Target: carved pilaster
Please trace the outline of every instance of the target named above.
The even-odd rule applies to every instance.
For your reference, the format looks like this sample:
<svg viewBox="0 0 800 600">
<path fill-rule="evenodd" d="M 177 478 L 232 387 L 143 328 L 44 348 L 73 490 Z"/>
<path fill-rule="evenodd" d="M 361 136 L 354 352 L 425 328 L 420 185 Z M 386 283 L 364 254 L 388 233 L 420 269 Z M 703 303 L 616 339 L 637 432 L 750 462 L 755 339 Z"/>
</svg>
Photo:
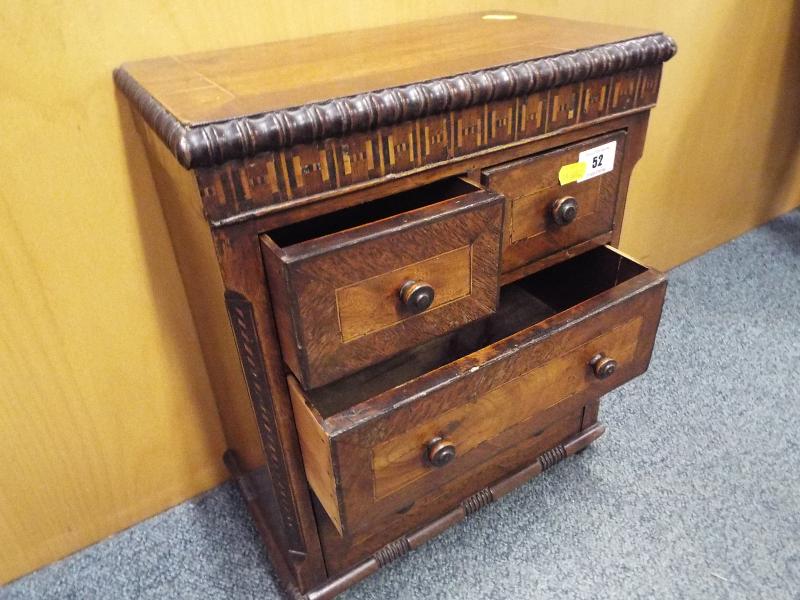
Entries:
<svg viewBox="0 0 800 600">
<path fill-rule="evenodd" d="M 284 451 L 277 430 L 276 420 L 252 306 L 248 299 L 236 292 L 227 291 L 225 295 L 226 305 L 242 364 L 245 379 L 251 399 L 256 411 L 257 419 L 277 504 L 280 512 L 280 522 L 290 553 L 298 557 L 305 555 L 306 550 L 299 527 L 299 521 L 290 487 Z"/>
</svg>

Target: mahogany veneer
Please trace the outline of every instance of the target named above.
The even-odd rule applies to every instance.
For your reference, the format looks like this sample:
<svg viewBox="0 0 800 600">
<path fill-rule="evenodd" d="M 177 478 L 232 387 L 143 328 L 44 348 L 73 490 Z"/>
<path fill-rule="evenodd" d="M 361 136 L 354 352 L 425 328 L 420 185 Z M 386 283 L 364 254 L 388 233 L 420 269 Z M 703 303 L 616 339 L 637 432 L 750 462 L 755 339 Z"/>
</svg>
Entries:
<svg viewBox="0 0 800 600">
<path fill-rule="evenodd" d="M 487 188 L 501 192 L 506 199 L 506 218 L 503 236 L 502 272 L 507 272 L 528 265 L 561 249 L 613 232 L 621 169 L 624 154 L 625 132 L 621 131 L 608 135 L 600 136 L 554 150 L 485 169 L 480 180 Z M 580 152 L 615 141 L 617 145 L 613 170 L 582 182 L 574 182 L 564 185 L 559 184 L 558 173 L 561 166 L 577 162 Z M 554 216 L 554 204 L 561 198 L 571 199 L 576 212 L 565 221 Z"/>
<path fill-rule="evenodd" d="M 385 198 L 369 205 L 301 222 L 261 236 L 265 264 L 276 307 L 277 322 L 285 361 L 306 387 L 319 386 L 494 311 L 498 293 L 497 268 L 502 220 L 502 197 L 460 180 L 449 179 Z M 406 282 L 425 281 L 436 293 L 424 310 L 403 300 L 398 291 Z"/>
<path fill-rule="evenodd" d="M 649 361 L 665 291 L 664 278 L 645 270 L 631 280 L 623 268 L 634 269 L 638 266 L 603 247 L 576 258 L 582 272 L 596 273 L 598 281 L 589 290 L 577 285 L 557 267 L 545 277 L 532 276 L 504 287 L 498 310 L 493 315 L 328 386 L 306 393 L 290 374 L 290 388 L 298 421 L 309 432 L 300 436 L 304 456 L 325 465 L 309 470 L 309 483 L 339 530 L 351 532 L 380 526 L 383 519 L 439 488 L 442 484 L 490 461 L 505 448 L 516 445 L 542 425 L 545 411 L 575 395 L 598 396 L 645 370 Z M 453 440 L 456 457 L 432 468 L 430 456 L 419 450 L 435 439 Z M 597 354 L 609 355 L 619 364 L 613 376 L 600 378 L 588 365 Z M 579 311 L 558 310 L 540 299 L 556 295 L 558 306 L 584 303 Z"/>
<path fill-rule="evenodd" d="M 523 15 L 472 15 L 128 64 L 115 71 L 115 81 L 133 107 L 163 205 L 230 448 L 225 457 L 258 526 L 280 580 L 291 597 L 329 598 L 597 439 L 604 431 L 597 419 L 601 395 L 647 370 L 667 283 L 663 276 L 616 252 L 631 171 L 642 153 L 649 112 L 657 99 L 663 63 L 677 51 L 672 38 L 655 32 Z"/>
</svg>

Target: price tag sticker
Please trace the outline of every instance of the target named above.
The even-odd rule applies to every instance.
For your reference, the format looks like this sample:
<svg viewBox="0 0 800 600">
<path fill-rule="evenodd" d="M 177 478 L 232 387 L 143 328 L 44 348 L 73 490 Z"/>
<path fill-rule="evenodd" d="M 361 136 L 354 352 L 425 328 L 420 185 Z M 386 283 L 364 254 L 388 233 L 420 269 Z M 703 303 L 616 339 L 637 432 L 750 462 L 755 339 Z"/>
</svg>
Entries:
<svg viewBox="0 0 800 600">
<path fill-rule="evenodd" d="M 586 163 L 586 169 L 583 175 L 575 181 L 581 182 L 612 171 L 614 167 L 617 142 L 613 141 L 584 151 L 579 154 L 578 163 Z"/>
<path fill-rule="evenodd" d="M 561 186 L 580 180 L 585 175 L 587 168 L 587 163 L 578 161 L 580 162 L 568 164 L 561 167 L 558 175 Z"/>
</svg>

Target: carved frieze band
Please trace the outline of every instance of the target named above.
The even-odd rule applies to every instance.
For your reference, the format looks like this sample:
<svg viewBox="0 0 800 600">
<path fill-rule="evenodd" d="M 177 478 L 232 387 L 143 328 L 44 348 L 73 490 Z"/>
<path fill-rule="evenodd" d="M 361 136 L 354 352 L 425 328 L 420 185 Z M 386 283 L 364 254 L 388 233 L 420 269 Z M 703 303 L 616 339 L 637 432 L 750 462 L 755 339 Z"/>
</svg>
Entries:
<svg viewBox="0 0 800 600">
<path fill-rule="evenodd" d="M 342 98 L 194 127 L 185 127 L 154 99 L 123 69 L 115 70 L 115 80 L 118 86 L 134 103 L 147 121 L 186 168 L 216 165 L 232 160 L 253 156 L 259 153 L 374 129 L 533 93 L 572 83 L 585 81 L 664 62 L 673 56 L 677 49 L 674 39 L 662 34 L 658 34 L 465 74 Z"/>
<path fill-rule="evenodd" d="M 243 160 L 234 160 L 218 167 L 197 169 L 197 177 L 206 214 L 214 225 L 234 215 L 251 214 L 258 209 L 395 175 L 412 170 L 432 166 L 519 141 L 533 139 L 565 128 L 654 103 L 657 97 L 661 71 L 660 64 L 533 93 L 425 117 L 374 130 L 268 152 Z"/>
<path fill-rule="evenodd" d="M 225 291 L 225 301 L 243 368 L 245 379 L 256 414 L 267 460 L 267 466 L 270 473 L 276 501 L 281 513 L 281 520 L 290 551 L 301 554 L 306 552 L 299 526 L 299 521 L 288 479 L 287 467 L 277 429 L 277 425 L 257 331 L 252 304 L 241 294 L 231 291 Z"/>
</svg>

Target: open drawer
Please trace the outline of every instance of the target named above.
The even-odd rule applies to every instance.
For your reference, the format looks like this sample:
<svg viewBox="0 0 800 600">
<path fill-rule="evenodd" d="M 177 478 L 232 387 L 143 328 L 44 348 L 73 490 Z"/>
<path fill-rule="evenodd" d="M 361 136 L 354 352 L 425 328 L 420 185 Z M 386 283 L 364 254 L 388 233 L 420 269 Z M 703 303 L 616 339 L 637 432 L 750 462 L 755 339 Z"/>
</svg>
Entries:
<svg viewBox="0 0 800 600">
<path fill-rule="evenodd" d="M 313 389 L 494 312 L 498 296 L 499 253 L 503 211 L 502 197 L 456 177 L 274 230 L 260 237 L 284 360 L 305 389 Z"/>
<path fill-rule="evenodd" d="M 341 533 L 353 533 L 376 523 L 454 478 L 493 461 L 501 452 L 522 442 L 553 421 L 547 414 L 562 403 L 596 398 L 647 369 L 660 316 L 666 285 L 663 275 L 645 268 L 607 247 L 601 247 L 503 287 L 496 313 L 363 371 L 312 392 L 305 392 L 290 374 L 289 384 L 307 477 L 322 506 Z"/>
</svg>

